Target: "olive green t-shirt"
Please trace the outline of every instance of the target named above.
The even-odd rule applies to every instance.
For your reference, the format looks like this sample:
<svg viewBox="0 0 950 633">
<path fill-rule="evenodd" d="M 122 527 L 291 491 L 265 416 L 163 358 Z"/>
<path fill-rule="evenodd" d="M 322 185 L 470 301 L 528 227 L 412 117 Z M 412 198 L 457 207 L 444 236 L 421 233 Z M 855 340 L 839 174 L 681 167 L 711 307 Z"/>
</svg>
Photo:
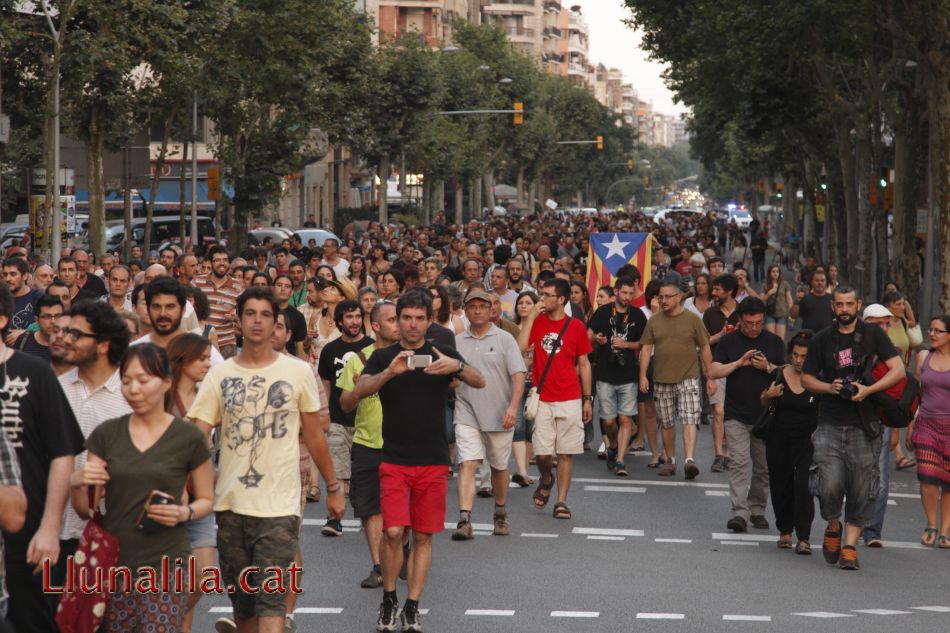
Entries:
<svg viewBox="0 0 950 633">
<path fill-rule="evenodd" d="M 129 429 L 129 415 L 106 421 L 95 429 L 86 441 L 88 451 L 105 460 L 110 478 L 105 490 L 105 514 L 102 518 L 103 527 L 117 538 L 120 544 L 119 565 L 130 568 L 134 575 L 139 567 L 148 566 L 160 571 L 163 556 L 169 556 L 171 568 L 175 569 L 175 558 L 181 558 L 186 569 L 191 550 L 185 523 L 163 529 L 155 534 L 148 534 L 138 527 L 137 521 L 151 492 L 158 489 L 180 500 L 183 493 L 188 474 L 211 457 L 204 435 L 196 426 L 176 417 L 163 434 L 153 445 L 142 453 L 132 442 Z"/>
<path fill-rule="evenodd" d="M 672 317 L 661 311 L 654 313 L 648 321 L 640 342 L 645 345 L 653 345 L 654 362 L 654 379 L 655 383 L 678 384 L 689 378 L 699 378 L 698 352 L 697 348 L 709 343 L 709 335 L 701 319 L 695 313 L 684 309 L 677 315 Z"/>
</svg>

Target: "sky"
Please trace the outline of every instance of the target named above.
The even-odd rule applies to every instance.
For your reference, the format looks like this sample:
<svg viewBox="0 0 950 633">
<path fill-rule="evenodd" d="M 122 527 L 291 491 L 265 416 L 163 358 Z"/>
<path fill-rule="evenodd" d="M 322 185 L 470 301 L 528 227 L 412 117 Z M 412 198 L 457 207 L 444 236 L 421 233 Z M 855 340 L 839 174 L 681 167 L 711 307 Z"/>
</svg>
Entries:
<svg viewBox="0 0 950 633">
<path fill-rule="evenodd" d="M 625 83 L 632 83 L 640 99 L 653 103 L 655 112 L 679 115 L 687 110 L 682 104 L 674 104 L 673 95 L 666 87 L 661 77 L 664 66 L 648 59 L 648 54 L 640 48 L 640 34 L 627 26 L 623 21 L 630 15 L 621 0 L 562 0 L 562 7 L 580 5 L 590 30 L 590 60 L 592 64 L 602 63 L 609 68 L 614 67 L 623 71 Z"/>
</svg>

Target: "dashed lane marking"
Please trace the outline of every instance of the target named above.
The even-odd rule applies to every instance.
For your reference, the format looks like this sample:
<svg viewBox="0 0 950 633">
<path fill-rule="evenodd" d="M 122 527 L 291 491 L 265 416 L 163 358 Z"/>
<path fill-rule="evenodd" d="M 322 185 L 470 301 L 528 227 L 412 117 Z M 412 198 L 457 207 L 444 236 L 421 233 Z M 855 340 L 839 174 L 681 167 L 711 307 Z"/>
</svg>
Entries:
<svg viewBox="0 0 950 633">
<path fill-rule="evenodd" d="M 777 541 L 777 537 L 773 535 L 768 535 L 748 534 L 727 532 L 725 533 L 712 533 L 711 537 L 713 540 L 728 541 L 753 541 L 768 542 Z"/>
<path fill-rule="evenodd" d="M 759 542 L 752 541 L 730 540 L 723 540 L 719 542 L 723 545 L 742 546 L 751 546 L 755 547 L 759 546 Z"/>
<path fill-rule="evenodd" d="M 862 610 L 854 610 L 855 613 L 859 613 L 873 615 L 879 615 L 884 616 L 889 615 L 893 615 L 912 614 L 912 611 L 907 611 L 887 609 L 864 609 Z"/>
<path fill-rule="evenodd" d="M 487 531 L 491 532 L 494 527 L 492 524 L 484 523 L 471 523 L 473 530 L 478 531 Z M 456 523 L 445 522 L 444 526 L 446 530 L 453 530 L 457 527 Z"/>
<path fill-rule="evenodd" d="M 691 539 L 667 538 L 655 538 L 654 541 L 658 543 L 686 544 L 690 544 L 694 541 Z"/>
<path fill-rule="evenodd" d="M 854 614 L 818 611 L 816 612 L 808 612 L 792 613 L 791 615 L 806 617 L 825 619 L 838 618 L 855 617 Z"/>
<path fill-rule="evenodd" d="M 585 527 L 576 527 L 572 529 L 572 534 L 591 535 L 622 536 L 644 536 L 644 530 L 626 529 L 589 528 Z"/>
<path fill-rule="evenodd" d="M 705 490 L 705 496 L 716 497 L 728 497 L 730 493 L 728 490 Z"/>
<path fill-rule="evenodd" d="M 484 609 L 467 609 L 464 615 L 471 616 L 481 616 L 504 617 L 510 617 L 515 614 L 515 610 L 506 610 Z"/>
<path fill-rule="evenodd" d="M 493 535 L 493 531 L 479 531 L 475 530 L 477 531 L 473 531 L 473 535 L 480 536 L 489 536 Z"/>
<path fill-rule="evenodd" d="M 640 480 L 627 479 L 581 478 L 573 478 L 572 481 L 587 484 L 612 484 L 635 485 L 678 487 L 711 488 L 721 488 L 728 489 L 728 484 L 711 483 L 690 481 Z"/>
<path fill-rule="evenodd" d="M 587 538 L 589 540 L 616 541 L 624 541 L 626 537 L 620 536 L 598 535 L 588 535 Z"/>
<path fill-rule="evenodd" d="M 920 606 L 916 607 L 909 607 L 912 609 L 922 611 L 938 613 L 950 613 L 950 607 L 946 606 Z"/>
<path fill-rule="evenodd" d="M 297 614 L 312 614 L 335 615 L 341 614 L 344 609 L 340 608 L 312 607 L 296 607 L 294 613 Z M 232 607 L 228 606 L 216 606 L 209 609 L 209 613 L 232 613 Z M 421 608 L 419 613 L 426 615 Z"/>
<path fill-rule="evenodd" d="M 555 533 L 533 533 L 523 532 L 519 535 L 522 537 L 533 538 L 558 538 L 559 535 Z"/>
<path fill-rule="evenodd" d="M 635 493 L 646 493 L 646 487 L 620 486 L 610 486 L 584 485 L 584 491 L 597 492 L 612 492 Z"/>
<path fill-rule="evenodd" d="M 549 617 L 574 618 L 598 618 L 601 612 L 585 611 L 552 611 Z"/>
<path fill-rule="evenodd" d="M 646 613 L 642 612 L 637 614 L 637 619 L 666 620 L 681 620 L 685 619 L 685 615 L 680 613 Z"/>
<path fill-rule="evenodd" d="M 931 549 L 917 542 L 889 541 L 885 540 L 883 543 L 884 547 L 888 548 L 907 549 L 918 549 L 922 550 Z"/>
<path fill-rule="evenodd" d="M 771 616 L 765 615 L 722 615 L 722 621 L 733 621 L 762 622 L 771 622 Z"/>
</svg>

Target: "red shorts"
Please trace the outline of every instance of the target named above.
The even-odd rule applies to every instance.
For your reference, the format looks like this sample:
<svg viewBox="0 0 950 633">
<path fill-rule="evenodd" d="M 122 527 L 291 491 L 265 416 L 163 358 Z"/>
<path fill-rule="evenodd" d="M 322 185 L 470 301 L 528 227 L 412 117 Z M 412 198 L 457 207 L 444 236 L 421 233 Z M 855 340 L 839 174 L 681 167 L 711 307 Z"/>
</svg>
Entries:
<svg viewBox="0 0 950 633">
<path fill-rule="evenodd" d="M 399 465 L 383 462 L 379 465 L 380 493 L 380 505 L 384 529 L 392 527 L 409 527 L 420 533 L 433 534 L 442 532 L 444 527 L 447 487 L 449 469 L 446 465 L 428 466 L 415 466 Z"/>
</svg>

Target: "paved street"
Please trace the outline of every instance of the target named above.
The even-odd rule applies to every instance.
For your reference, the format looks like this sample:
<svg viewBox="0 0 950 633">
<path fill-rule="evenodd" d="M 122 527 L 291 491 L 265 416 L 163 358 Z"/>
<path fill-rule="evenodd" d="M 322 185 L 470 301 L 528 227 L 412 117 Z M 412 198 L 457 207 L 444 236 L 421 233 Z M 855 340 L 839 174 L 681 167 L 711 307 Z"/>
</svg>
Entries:
<svg viewBox="0 0 950 633">
<path fill-rule="evenodd" d="M 579 459 L 569 503 L 574 513 L 573 521 L 559 521 L 531 507 L 531 488 L 510 490 L 511 537 L 490 537 L 492 499 L 476 499 L 473 521 L 481 531 L 472 542 L 454 543 L 449 530 L 435 538 L 433 569 L 420 607 L 429 610 L 424 622 L 428 632 L 587 631 L 782 631 L 889 632 L 898 627 L 919 631 L 950 631 L 949 551 L 930 550 L 917 545 L 923 523 L 913 470 L 892 473 L 891 500 L 885 527 L 885 549 L 859 548 L 862 571 L 849 573 L 825 564 L 819 552 L 823 523 L 817 521 L 812 536 L 815 554 L 807 558 L 775 547 L 775 532 L 754 530 L 737 536 L 724 529 L 729 513 L 727 474 L 708 473 L 711 440 L 708 425 L 700 433 L 700 478 L 686 483 L 680 471 L 671 479 L 657 477 L 645 453 L 627 460 L 630 478 L 608 476 L 604 464 L 589 453 Z M 382 590 L 363 590 L 357 585 L 369 569 L 365 543 L 353 521 L 343 538 L 329 539 L 321 536 L 323 505 L 309 504 L 304 530 L 305 592 L 299 602 L 297 619 L 300 631 L 372 632 Z M 210 631 L 213 620 L 230 607 L 224 597 L 203 600 L 194 631 Z M 446 520 L 454 526 L 457 514 L 453 479 Z M 406 586 L 399 582 L 399 600 L 405 599 Z"/>
</svg>

